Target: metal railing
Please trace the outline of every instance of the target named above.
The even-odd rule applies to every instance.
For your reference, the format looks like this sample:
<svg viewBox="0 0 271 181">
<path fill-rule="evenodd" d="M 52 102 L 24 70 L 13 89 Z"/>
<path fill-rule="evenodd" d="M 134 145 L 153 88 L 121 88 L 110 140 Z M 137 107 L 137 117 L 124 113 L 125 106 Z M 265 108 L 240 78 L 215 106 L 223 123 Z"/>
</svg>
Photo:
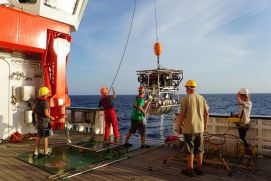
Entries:
<svg viewBox="0 0 271 181">
<path fill-rule="evenodd" d="M 268 155 L 271 156 L 271 116 L 265 116 L 253 115 L 249 118 L 251 118 L 250 126 L 246 136 L 247 139 L 250 144 L 257 147 L 260 154 Z M 229 134 L 233 135 L 238 136 L 238 131 L 235 123 L 231 123 L 227 121 L 228 115 L 224 115 L 212 114 L 209 117 L 208 128 L 208 132 L 212 134 Z"/>
<path fill-rule="evenodd" d="M 246 136 L 247 141 L 253 146 L 255 146 L 260 154 L 268 156 L 271 156 L 271 116 L 252 115 L 250 118 L 251 118 L 250 126 Z M 209 117 L 207 132 L 211 134 L 223 135 L 232 135 L 237 138 L 239 138 L 239 135 L 236 124 L 231 122 L 228 122 L 227 117 L 228 119 L 229 115 L 215 114 L 210 114 Z M 179 113 L 175 113 L 173 119 L 173 135 L 178 135 L 178 117 Z"/>
<path fill-rule="evenodd" d="M 66 110 L 68 115 L 67 120 L 68 124 L 67 127 L 72 130 L 80 132 L 89 132 L 97 134 L 103 134 L 104 130 L 104 122 L 103 109 L 97 108 L 74 107 L 68 107 Z"/>
</svg>

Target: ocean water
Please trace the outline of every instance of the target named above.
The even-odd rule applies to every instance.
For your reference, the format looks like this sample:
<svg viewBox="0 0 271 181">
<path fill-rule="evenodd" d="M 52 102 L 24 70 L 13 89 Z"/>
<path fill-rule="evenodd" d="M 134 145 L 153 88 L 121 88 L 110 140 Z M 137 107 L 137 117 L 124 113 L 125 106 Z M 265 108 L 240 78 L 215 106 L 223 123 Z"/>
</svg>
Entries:
<svg viewBox="0 0 271 181">
<path fill-rule="evenodd" d="M 209 106 L 209 114 L 223 114 L 238 113 L 239 107 L 238 107 L 235 94 L 207 94 L 203 95 L 206 99 Z M 160 139 L 162 140 L 167 136 L 172 134 L 172 125 L 173 113 L 157 116 L 148 116 L 146 125 L 147 129 L 147 137 L 149 138 Z M 135 95 L 118 95 L 116 100 L 114 101 L 114 105 L 116 109 L 119 124 L 119 128 L 122 134 L 126 134 L 130 126 L 130 117 L 132 110 L 132 104 L 135 98 Z M 253 105 L 252 108 L 252 115 L 260 115 L 271 116 L 271 94 L 251 94 L 251 100 Z M 93 108 L 97 107 L 100 96 L 96 95 L 74 95 L 70 96 L 72 101 L 72 107 L 84 107 Z M 177 108 L 174 112 L 178 112 Z"/>
</svg>

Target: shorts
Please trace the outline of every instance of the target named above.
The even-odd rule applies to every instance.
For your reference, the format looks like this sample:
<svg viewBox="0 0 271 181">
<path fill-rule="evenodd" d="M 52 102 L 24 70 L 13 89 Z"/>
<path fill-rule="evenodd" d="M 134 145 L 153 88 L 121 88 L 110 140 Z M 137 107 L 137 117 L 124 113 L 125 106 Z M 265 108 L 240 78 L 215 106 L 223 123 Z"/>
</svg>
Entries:
<svg viewBox="0 0 271 181">
<path fill-rule="evenodd" d="M 184 134 L 184 150 L 186 154 L 194 154 L 203 153 L 204 151 L 204 138 L 203 133 L 197 133 L 195 134 Z"/>
<path fill-rule="evenodd" d="M 48 137 L 53 135 L 53 132 L 51 128 L 47 128 L 45 129 L 40 129 L 36 130 L 38 131 L 38 137 L 39 137 L 43 138 Z"/>
<path fill-rule="evenodd" d="M 138 129 L 139 134 L 142 136 L 146 135 L 145 134 L 146 130 L 145 124 L 143 123 L 143 119 L 142 121 L 136 120 L 131 120 L 131 128 L 129 130 L 130 133 L 135 134 Z"/>
</svg>

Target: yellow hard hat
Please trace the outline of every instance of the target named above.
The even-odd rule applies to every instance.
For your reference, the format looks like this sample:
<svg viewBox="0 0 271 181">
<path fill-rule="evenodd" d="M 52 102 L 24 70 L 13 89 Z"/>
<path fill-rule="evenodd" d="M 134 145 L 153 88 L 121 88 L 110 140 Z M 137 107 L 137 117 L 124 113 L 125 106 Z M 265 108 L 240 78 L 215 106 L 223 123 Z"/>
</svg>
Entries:
<svg viewBox="0 0 271 181">
<path fill-rule="evenodd" d="M 38 93 L 40 97 L 42 96 L 46 96 L 49 92 L 50 94 L 50 90 L 46 87 L 42 87 L 40 88 Z"/>
<path fill-rule="evenodd" d="M 197 84 L 195 80 L 187 80 L 187 83 L 186 81 L 185 87 L 197 87 Z"/>
<path fill-rule="evenodd" d="M 108 93 L 108 88 L 104 87 L 103 86 L 100 90 L 100 93 L 104 96 L 106 96 Z"/>
</svg>

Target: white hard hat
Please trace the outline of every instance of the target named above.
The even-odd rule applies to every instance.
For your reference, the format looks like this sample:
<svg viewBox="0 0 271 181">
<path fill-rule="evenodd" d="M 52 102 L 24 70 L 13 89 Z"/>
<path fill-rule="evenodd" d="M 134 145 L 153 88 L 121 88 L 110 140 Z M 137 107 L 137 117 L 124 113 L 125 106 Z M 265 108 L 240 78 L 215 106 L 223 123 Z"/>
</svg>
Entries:
<svg viewBox="0 0 271 181">
<path fill-rule="evenodd" d="M 249 90 L 246 88 L 241 88 L 239 91 L 240 94 L 243 94 L 248 95 L 249 94 Z"/>
</svg>

